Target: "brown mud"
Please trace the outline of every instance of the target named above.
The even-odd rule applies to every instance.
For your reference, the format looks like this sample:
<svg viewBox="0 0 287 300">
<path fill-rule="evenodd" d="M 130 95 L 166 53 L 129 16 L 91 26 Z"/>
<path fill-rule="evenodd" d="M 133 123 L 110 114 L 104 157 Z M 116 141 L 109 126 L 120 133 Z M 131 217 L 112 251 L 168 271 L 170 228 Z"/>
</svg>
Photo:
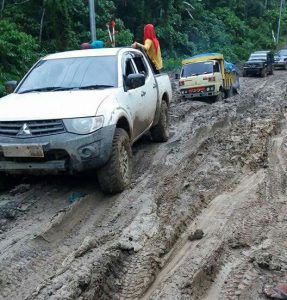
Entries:
<svg viewBox="0 0 287 300">
<path fill-rule="evenodd" d="M 111 197 L 103 195 L 100 191 L 94 175 L 30 178 L 24 179 L 22 185 L 0 194 L 0 299 L 235 299 L 265 299 L 262 290 L 264 285 L 287 281 L 287 245 L 286 241 L 287 219 L 286 189 L 287 149 L 287 77 L 285 71 L 277 71 L 274 76 L 263 78 L 243 78 L 240 94 L 216 103 L 193 101 L 181 101 L 176 90 L 171 108 L 171 138 L 167 143 L 155 144 L 146 136 L 134 145 L 134 174 L 131 188 L 119 195 Z M 79 193 L 82 197 L 75 197 L 75 193 Z"/>
</svg>

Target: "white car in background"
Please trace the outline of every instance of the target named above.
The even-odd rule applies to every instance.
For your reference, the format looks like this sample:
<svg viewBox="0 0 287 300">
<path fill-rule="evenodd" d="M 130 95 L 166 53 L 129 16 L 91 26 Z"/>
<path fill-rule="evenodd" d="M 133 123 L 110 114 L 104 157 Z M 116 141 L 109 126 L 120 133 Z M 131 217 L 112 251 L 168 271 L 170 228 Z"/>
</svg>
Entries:
<svg viewBox="0 0 287 300">
<path fill-rule="evenodd" d="M 276 54 L 274 57 L 274 67 L 276 68 L 280 68 L 286 70 L 287 70 L 287 49 L 283 49 L 281 50 L 277 53 Z"/>
</svg>

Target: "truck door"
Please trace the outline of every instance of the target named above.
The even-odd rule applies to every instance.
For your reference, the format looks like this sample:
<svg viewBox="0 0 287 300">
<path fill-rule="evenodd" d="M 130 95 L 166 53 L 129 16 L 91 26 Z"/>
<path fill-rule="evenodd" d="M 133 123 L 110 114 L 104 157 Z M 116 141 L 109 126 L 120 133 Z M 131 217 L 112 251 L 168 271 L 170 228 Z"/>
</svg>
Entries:
<svg viewBox="0 0 287 300">
<path fill-rule="evenodd" d="M 213 66 L 213 70 L 215 79 L 214 83 L 215 85 L 215 91 L 218 92 L 220 88 L 220 86 L 223 86 L 223 82 L 221 66 L 219 63 L 220 62 L 215 61 Z M 223 71 L 224 73 L 224 70 Z"/>
<path fill-rule="evenodd" d="M 158 92 L 157 83 L 155 77 L 152 72 L 152 71 L 148 66 L 147 62 L 142 54 L 140 54 L 136 53 L 133 59 L 135 63 L 138 73 L 144 74 L 146 79 L 145 85 L 141 87 L 142 105 L 143 113 L 142 117 L 143 115 L 145 122 L 145 126 L 148 127 L 153 123 L 156 109 L 157 105 L 158 96 Z"/>
<path fill-rule="evenodd" d="M 125 101 L 125 103 L 120 103 L 120 107 L 126 107 L 129 114 L 133 123 L 132 141 L 140 135 L 147 129 L 149 125 L 149 121 L 147 111 L 148 111 L 147 106 L 144 102 L 145 93 L 143 87 L 138 87 L 140 88 L 130 89 L 125 92 L 124 100 L 119 101 Z M 137 74 L 138 72 L 135 63 L 131 54 L 127 54 L 124 58 L 123 67 L 123 76 L 126 77 L 131 74 Z"/>
</svg>

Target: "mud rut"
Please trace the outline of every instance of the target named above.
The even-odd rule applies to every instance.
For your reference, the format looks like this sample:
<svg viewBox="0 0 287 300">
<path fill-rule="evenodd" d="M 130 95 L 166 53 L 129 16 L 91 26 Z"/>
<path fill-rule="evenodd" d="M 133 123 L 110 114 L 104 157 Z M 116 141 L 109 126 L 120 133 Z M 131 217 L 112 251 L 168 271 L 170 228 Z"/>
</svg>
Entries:
<svg viewBox="0 0 287 300">
<path fill-rule="evenodd" d="M 0 299 L 235 299 L 265 299 L 261 290 L 264 284 L 287 280 L 287 252 L 286 235 L 287 225 L 286 182 L 287 156 L 286 73 L 278 71 L 267 79 L 243 78 L 241 94 L 214 104 L 199 102 L 180 102 L 175 91 L 175 101 L 171 107 L 172 136 L 169 142 L 164 144 L 154 144 L 146 137 L 137 143 L 133 149 L 135 170 L 132 187 L 119 196 L 107 197 L 100 193 L 93 175 L 78 177 L 50 177 L 25 179 L 25 185 L 0 194 Z M 198 228 L 204 231 L 204 237 L 195 241 L 190 237 Z M 72 203 L 68 200 L 73 192 L 80 192 L 86 195 Z"/>
</svg>

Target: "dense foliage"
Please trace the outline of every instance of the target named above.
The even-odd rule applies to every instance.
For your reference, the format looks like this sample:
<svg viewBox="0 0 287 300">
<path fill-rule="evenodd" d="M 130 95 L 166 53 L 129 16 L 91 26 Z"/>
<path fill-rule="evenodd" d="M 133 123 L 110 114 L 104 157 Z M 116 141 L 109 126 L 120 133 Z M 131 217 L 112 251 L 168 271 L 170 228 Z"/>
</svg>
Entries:
<svg viewBox="0 0 287 300">
<path fill-rule="evenodd" d="M 161 45 L 166 64 L 176 64 L 178 58 L 188 55 L 208 51 L 221 51 L 231 60 L 235 62 L 246 59 L 250 52 L 255 49 L 275 48 L 272 36 L 272 29 L 276 35 L 279 11 L 280 0 L 186 0 L 155 0 L 151 1 L 141 0 L 96 0 L 97 22 L 97 34 L 99 38 L 105 41 L 108 47 L 109 39 L 106 24 L 115 19 L 117 27 L 117 46 L 130 45 L 135 40 L 142 41 L 142 32 L 144 24 L 151 22 L 155 24 Z M 36 58 L 46 53 L 71 49 L 78 49 L 80 44 L 90 40 L 88 0 L 0 0 L 0 95 L 3 94 L 3 83 L 8 79 L 19 79 L 28 68 L 35 62 Z M 285 6 L 283 11 L 281 36 L 286 35 L 287 16 Z"/>
</svg>

